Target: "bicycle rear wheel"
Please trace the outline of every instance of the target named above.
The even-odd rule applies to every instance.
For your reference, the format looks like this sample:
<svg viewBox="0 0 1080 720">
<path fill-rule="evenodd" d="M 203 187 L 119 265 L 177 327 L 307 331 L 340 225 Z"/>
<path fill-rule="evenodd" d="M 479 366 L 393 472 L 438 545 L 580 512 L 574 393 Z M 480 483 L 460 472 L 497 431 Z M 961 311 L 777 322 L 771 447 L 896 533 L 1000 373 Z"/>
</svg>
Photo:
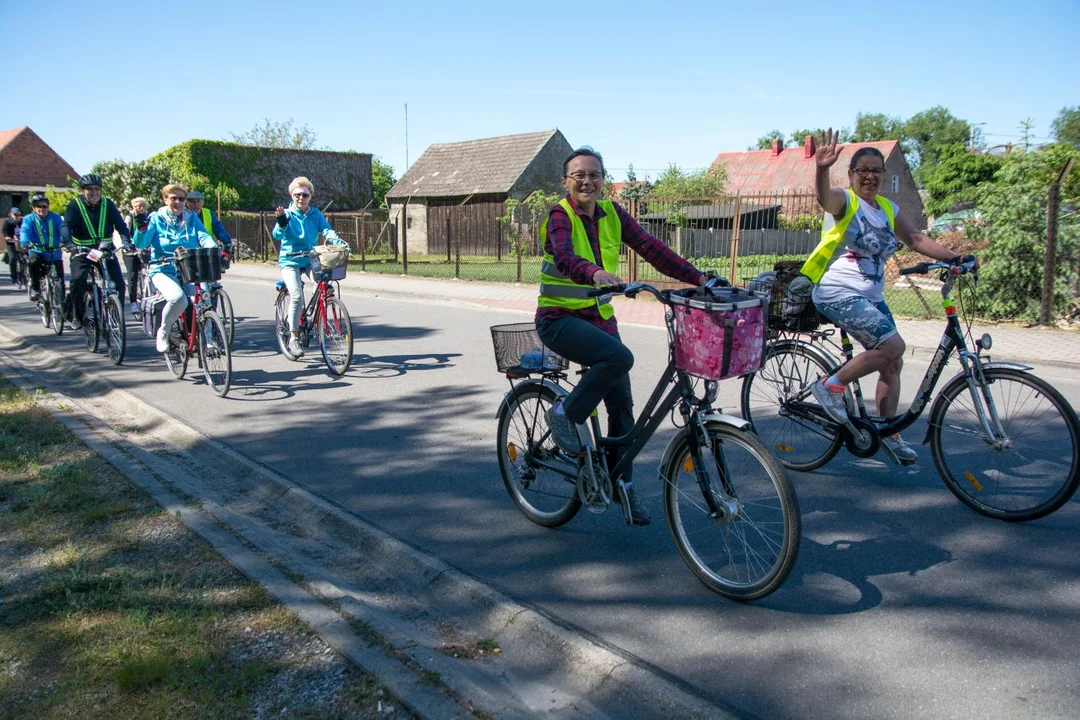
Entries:
<svg viewBox="0 0 1080 720">
<path fill-rule="evenodd" d="M 164 359 L 169 370 L 176 379 L 182 379 L 186 372 L 188 361 L 188 352 L 187 341 L 184 335 L 182 322 L 186 314 L 179 320 L 175 321 L 171 335 L 169 348 L 164 354 Z"/>
<path fill-rule="evenodd" d="M 342 376 L 348 371 L 353 353 L 353 339 L 351 319 L 345 304 L 336 298 L 326 300 L 326 314 L 318 328 L 320 345 L 324 360 L 332 373 L 338 376 Z"/>
<path fill-rule="evenodd" d="M 124 360 L 126 353 L 126 328 L 123 307 L 119 297 L 115 295 L 110 295 L 105 298 L 102 327 L 110 361 L 115 365 L 120 365 Z"/>
<path fill-rule="evenodd" d="M 63 308 L 64 304 L 64 299 L 61 285 L 58 279 L 47 278 L 47 290 L 49 294 L 49 301 L 51 308 L 50 324 L 55 334 L 59 336 L 62 335 L 64 328 Z"/>
<path fill-rule="evenodd" d="M 84 297 L 83 331 L 85 344 L 88 350 L 93 353 L 97 351 L 100 339 L 100 331 L 98 317 L 97 295 L 95 290 L 91 288 L 86 291 Z"/>
<path fill-rule="evenodd" d="M 205 379 L 217 396 L 225 397 L 231 385 L 231 353 L 223 323 L 215 311 L 205 311 L 199 326 L 198 348 Z"/>
<path fill-rule="evenodd" d="M 576 469 L 557 449 L 550 436 L 545 413 L 557 401 L 557 394 L 551 388 L 535 383 L 521 383 L 505 397 L 497 429 L 497 451 L 499 466 L 504 484 L 514 503 L 522 514 L 534 523 L 547 527 L 554 527 L 564 524 L 574 517 L 581 508 L 581 501 L 578 496 L 575 479 L 543 466 L 541 463 L 564 463 L 570 473 L 576 475 Z"/>
<path fill-rule="evenodd" d="M 981 389 L 982 395 L 991 397 L 1005 435 L 1005 440 L 996 441 L 985 433 L 965 377 L 957 377 L 945 387 L 933 407 L 930 419 L 929 438 L 934 463 L 945 484 L 960 500 L 980 514 L 1009 521 L 1025 521 L 1043 517 L 1057 510 L 1073 496 L 1080 481 L 1080 425 L 1075 412 L 1064 397 L 1046 381 L 1024 372 L 1007 368 L 985 368 L 986 385 Z M 986 407 L 985 400 L 980 396 L 980 406 Z"/>
<path fill-rule="evenodd" d="M 299 359 L 299 356 L 292 354 L 289 348 L 289 342 L 291 337 L 291 333 L 288 319 L 288 315 L 290 303 L 290 297 L 288 291 L 280 291 L 275 302 L 275 334 L 278 345 L 282 353 L 288 360 L 295 361 Z"/>
<path fill-rule="evenodd" d="M 218 315 L 224 328 L 230 350 L 233 343 L 235 324 L 235 319 L 233 307 L 231 299 L 226 291 L 219 284 L 211 289 L 211 296 L 212 306 L 214 310 Z"/>
<path fill-rule="evenodd" d="M 793 470 L 810 471 L 825 465 L 837 454 L 843 443 L 843 432 L 831 422 L 825 428 L 806 414 L 818 405 L 810 394 L 796 402 L 792 400 L 821 376 L 827 376 L 833 369 L 824 359 L 806 345 L 796 342 L 787 342 L 771 346 L 760 369 L 744 378 L 741 401 L 742 416 L 751 422 L 754 430 L 768 448 L 773 451 L 786 467 Z"/>
<path fill-rule="evenodd" d="M 718 518 L 705 499 L 691 450 L 691 437 L 685 429 L 670 443 L 663 466 L 665 512 L 670 532 L 682 558 L 703 584 L 719 594 L 741 601 L 759 599 L 777 590 L 789 575 L 796 561 L 801 539 L 801 518 L 795 493 L 786 472 L 755 434 L 718 423 L 710 423 L 707 428 L 712 446 L 711 451 L 703 449 L 704 473 L 715 504 L 723 510 Z"/>
</svg>

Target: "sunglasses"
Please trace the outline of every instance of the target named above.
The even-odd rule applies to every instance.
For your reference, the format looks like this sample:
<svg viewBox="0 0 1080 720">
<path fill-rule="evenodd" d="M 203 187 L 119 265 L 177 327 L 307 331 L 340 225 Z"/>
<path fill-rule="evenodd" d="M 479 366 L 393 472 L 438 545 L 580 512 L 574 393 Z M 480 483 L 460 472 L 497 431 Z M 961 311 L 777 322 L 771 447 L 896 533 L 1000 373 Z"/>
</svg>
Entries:
<svg viewBox="0 0 1080 720">
<path fill-rule="evenodd" d="M 46 203 L 41 203 L 43 204 L 35 204 L 33 207 L 36 209 L 47 209 L 51 206 L 50 205 Z"/>
<path fill-rule="evenodd" d="M 171 201 L 186 201 L 186 196 L 180 196 L 170 195 L 166 198 Z"/>
<path fill-rule="evenodd" d="M 310 193 L 306 192 L 295 192 L 297 193 L 293 193 L 293 197 L 298 198 L 306 197 L 310 197 Z"/>
</svg>

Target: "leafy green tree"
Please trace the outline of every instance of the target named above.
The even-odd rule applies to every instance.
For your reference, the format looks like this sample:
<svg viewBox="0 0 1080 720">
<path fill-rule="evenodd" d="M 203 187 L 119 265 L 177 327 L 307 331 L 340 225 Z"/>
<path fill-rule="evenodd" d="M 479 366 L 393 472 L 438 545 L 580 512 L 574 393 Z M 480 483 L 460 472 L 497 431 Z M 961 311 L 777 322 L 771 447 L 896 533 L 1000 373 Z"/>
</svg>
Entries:
<svg viewBox="0 0 1080 720">
<path fill-rule="evenodd" d="M 298 128 L 291 117 L 286 121 L 275 122 L 266 117 L 262 124 L 257 124 L 249 130 L 241 134 L 230 133 L 234 142 L 244 145 L 268 148 L 308 150 L 319 150 L 316 132 L 306 125 Z"/>
<path fill-rule="evenodd" d="M 1021 143 L 1025 151 L 1030 149 L 1032 134 L 1035 126 L 1034 119 L 1030 117 L 1023 120 L 1018 124 L 1018 128 L 1021 132 Z"/>
<path fill-rule="evenodd" d="M 825 132 L 825 128 L 815 128 L 813 129 L 801 129 L 792 131 L 789 136 L 788 146 L 797 147 L 802 146 L 805 142 L 806 135 L 812 135 L 817 141 L 821 138 Z M 847 131 L 846 129 L 841 129 L 841 140 L 846 142 L 845 138 Z"/>
<path fill-rule="evenodd" d="M 755 146 L 748 148 L 748 150 L 763 150 L 772 149 L 774 139 L 780 139 L 783 144 L 784 136 L 778 129 L 774 129 L 758 138 Z"/>
<path fill-rule="evenodd" d="M 1052 123 L 1051 128 L 1053 136 L 1057 142 L 1070 144 L 1075 147 L 1080 147 L 1080 107 L 1064 107 Z"/>
<path fill-rule="evenodd" d="M 652 184 L 647 177 L 644 181 L 639 182 L 632 163 L 630 163 L 626 173 L 626 185 L 623 189 L 618 198 L 622 200 L 641 200 L 648 196 L 652 189 Z"/>
<path fill-rule="evenodd" d="M 917 166 L 914 171 L 915 179 L 921 186 L 925 177 L 939 161 L 942 151 L 947 147 L 968 142 L 972 126 L 966 121 L 955 117 L 944 106 L 936 106 L 911 116 L 904 124 L 904 136 L 902 145 L 909 162 Z"/>
<path fill-rule="evenodd" d="M 183 182 L 166 163 L 156 160 L 132 162 L 116 159 L 108 161 L 101 161 L 94 164 L 92 171 L 100 175 L 103 182 L 103 194 L 122 206 L 127 205 L 132 198 L 141 196 L 148 199 L 152 209 L 160 206 L 161 200 L 160 192 L 162 187 L 171 182 Z"/>
<path fill-rule="evenodd" d="M 650 197 L 669 199 L 684 199 L 715 198 L 723 195 L 726 183 L 726 172 L 722 165 L 715 165 L 701 171 L 683 171 L 676 164 L 672 164 L 654 181 Z"/>
<path fill-rule="evenodd" d="M 63 214 L 68 204 L 80 193 L 76 182 L 73 180 L 71 185 L 67 187 L 58 187 L 51 185 L 46 185 L 46 195 L 50 203 L 50 209 L 59 214 Z"/>
<path fill-rule="evenodd" d="M 1047 207 L 1049 187 L 1070 157 L 1080 159 L 1080 151 L 1068 145 L 1058 144 L 1030 152 L 1016 151 L 1007 154 L 992 183 L 984 183 L 978 187 L 977 205 L 982 215 L 982 223 L 968 229 L 972 238 L 989 242 L 981 253 L 980 312 L 990 318 L 1037 321 L 1039 317 L 1047 239 Z M 1054 314 L 1059 316 L 1068 309 L 1072 295 L 1071 287 L 1076 275 L 1074 260 L 1080 238 L 1080 222 L 1075 215 L 1063 213 L 1059 216 L 1056 269 L 1052 298 Z M 1060 193 L 1062 206 L 1080 203 L 1080 179 L 1070 178 Z"/>
<path fill-rule="evenodd" d="M 978 186 L 983 183 L 992 182 L 996 173 L 1001 166 L 1002 160 L 995 156 L 970 152 L 965 144 L 958 144 L 942 149 L 939 163 L 924 174 L 924 189 L 926 193 L 924 205 L 928 214 L 936 216 L 948 211 L 949 207 L 958 202 L 975 200 Z"/>
<path fill-rule="evenodd" d="M 846 142 L 872 142 L 888 140 L 899 140 L 903 143 L 906 139 L 905 123 L 901 118 L 880 113 L 865 113 L 861 112 L 856 115 L 855 129 L 848 133 L 846 138 L 841 138 Z"/>
<path fill-rule="evenodd" d="M 387 204 L 385 198 L 386 194 L 393 186 L 396 182 L 394 168 L 388 164 L 383 162 L 376 157 L 372 157 L 372 166 L 373 206 L 382 209 L 387 209 Z"/>
</svg>

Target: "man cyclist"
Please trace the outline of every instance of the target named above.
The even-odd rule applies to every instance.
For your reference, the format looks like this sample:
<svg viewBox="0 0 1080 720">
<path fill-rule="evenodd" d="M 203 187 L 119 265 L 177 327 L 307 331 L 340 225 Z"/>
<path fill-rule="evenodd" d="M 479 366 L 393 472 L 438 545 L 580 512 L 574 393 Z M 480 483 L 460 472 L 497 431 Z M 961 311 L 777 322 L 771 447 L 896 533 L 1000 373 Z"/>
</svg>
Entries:
<svg viewBox="0 0 1080 720">
<path fill-rule="evenodd" d="M 50 202 L 45 194 L 36 194 L 30 199 L 33 211 L 23 222 L 21 229 L 21 247 L 27 251 L 29 276 L 31 289 L 30 300 L 36 303 L 40 298 L 41 282 L 51 265 L 57 269 L 63 296 L 64 278 L 63 258 L 61 250 L 62 218 L 57 214 L 49 210 Z"/>
<path fill-rule="evenodd" d="M 94 172 L 79 178 L 80 194 L 68 204 L 64 213 L 61 231 L 63 244 L 70 252 L 77 247 L 90 249 L 111 247 L 114 230 L 120 235 L 122 244 L 129 244 L 130 233 L 115 203 L 102 196 L 102 178 Z M 91 263 L 82 256 L 72 255 L 70 262 L 71 278 L 70 292 L 65 300 L 65 316 L 77 326 L 81 324 L 84 311 L 85 290 Z M 121 298 L 125 296 L 125 283 L 119 261 L 113 254 L 104 265 Z"/>
<path fill-rule="evenodd" d="M 199 218 L 206 229 L 228 255 L 232 256 L 232 240 L 225 227 L 215 213 L 209 208 L 205 206 L 205 197 L 200 191 L 190 191 L 187 198 L 187 207 Z"/>
<path fill-rule="evenodd" d="M 22 212 L 19 207 L 15 206 L 10 209 L 9 217 L 3 222 L 3 236 L 5 244 L 4 260 L 9 266 L 10 278 L 13 285 L 17 285 L 20 258 L 19 239 L 22 220 Z"/>
</svg>

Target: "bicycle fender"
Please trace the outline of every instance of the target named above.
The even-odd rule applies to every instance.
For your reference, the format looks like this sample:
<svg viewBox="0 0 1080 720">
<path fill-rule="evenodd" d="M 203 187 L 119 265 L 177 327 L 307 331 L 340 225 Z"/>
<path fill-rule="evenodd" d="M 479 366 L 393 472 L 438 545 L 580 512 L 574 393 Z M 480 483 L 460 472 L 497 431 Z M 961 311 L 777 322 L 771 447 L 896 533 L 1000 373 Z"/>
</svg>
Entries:
<svg viewBox="0 0 1080 720">
<path fill-rule="evenodd" d="M 704 415 L 704 419 L 705 423 L 714 422 L 730 426 L 738 430 L 746 431 L 752 429 L 750 421 L 740 417 L 722 413 L 714 412 Z"/>
<path fill-rule="evenodd" d="M 955 384 L 966 384 L 967 374 L 961 369 L 945 384 L 935 398 L 933 403 L 930 408 L 928 419 L 927 430 L 921 444 L 925 445 L 929 442 L 931 427 L 930 422 L 934 417 L 939 404 L 942 402 L 942 398 L 946 395 L 945 391 Z M 983 370 L 988 369 L 999 368 L 1016 370 L 1022 372 L 1028 372 L 1034 369 L 1033 367 L 1020 363 L 1005 361 L 993 361 L 982 364 Z"/>
<path fill-rule="evenodd" d="M 570 393 L 563 387 L 554 381 L 544 378 L 530 378 L 519 383 L 512 389 L 505 394 L 499 405 L 496 415 L 498 419 L 502 418 L 508 406 L 507 399 L 511 394 L 521 388 L 533 385 L 545 386 L 551 390 L 560 398 L 564 397 Z"/>
</svg>

